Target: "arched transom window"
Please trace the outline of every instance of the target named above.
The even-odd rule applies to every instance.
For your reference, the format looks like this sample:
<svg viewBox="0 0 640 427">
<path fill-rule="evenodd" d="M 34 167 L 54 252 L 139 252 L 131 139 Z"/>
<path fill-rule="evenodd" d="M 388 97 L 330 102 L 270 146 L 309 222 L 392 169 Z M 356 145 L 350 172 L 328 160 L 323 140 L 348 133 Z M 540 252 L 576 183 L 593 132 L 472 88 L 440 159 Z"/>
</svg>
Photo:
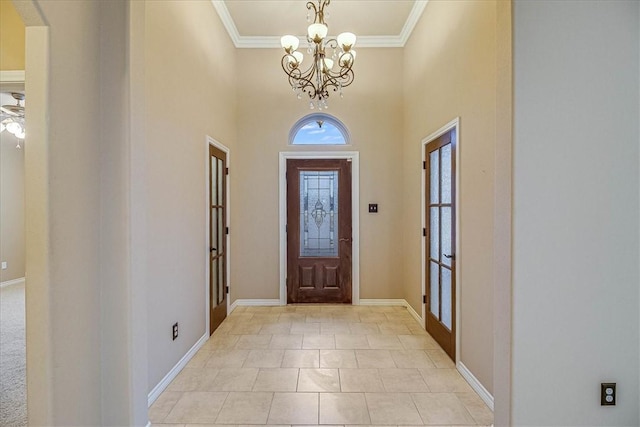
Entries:
<svg viewBox="0 0 640 427">
<path fill-rule="evenodd" d="M 301 119 L 292 127 L 289 137 L 289 144 L 294 145 L 345 145 L 349 144 L 349 135 L 347 130 L 343 123 L 336 118 L 330 115 L 322 113 L 314 113 L 306 116 Z"/>
</svg>

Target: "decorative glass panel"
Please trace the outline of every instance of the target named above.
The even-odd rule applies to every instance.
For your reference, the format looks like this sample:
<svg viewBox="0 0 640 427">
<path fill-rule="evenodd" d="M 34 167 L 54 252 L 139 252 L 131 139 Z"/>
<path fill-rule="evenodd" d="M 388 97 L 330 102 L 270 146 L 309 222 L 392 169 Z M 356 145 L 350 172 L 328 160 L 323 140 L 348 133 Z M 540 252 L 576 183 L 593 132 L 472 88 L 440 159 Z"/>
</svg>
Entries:
<svg viewBox="0 0 640 427">
<path fill-rule="evenodd" d="M 441 195 L 443 204 L 452 203 L 451 196 L 451 180 L 452 176 L 451 163 L 451 144 L 447 144 L 447 145 L 441 148 L 441 158 L 442 178 L 442 182 Z"/>
<path fill-rule="evenodd" d="M 215 295 L 212 295 L 212 303 L 217 306 L 221 300 L 219 294 L 220 290 L 217 283 L 218 277 L 218 258 L 211 260 L 211 277 L 213 282 L 212 285 L 213 292 L 215 292 Z"/>
<path fill-rule="evenodd" d="M 225 227 L 223 215 L 223 208 L 217 208 L 217 224 L 218 236 L 217 245 L 218 254 L 222 254 L 224 252 L 225 234 Z"/>
<path fill-rule="evenodd" d="M 439 312 L 439 271 L 440 267 L 437 263 L 431 262 L 430 265 L 430 311 L 438 320 L 440 315 Z"/>
<path fill-rule="evenodd" d="M 212 205 L 216 205 L 217 201 L 217 181 L 216 158 L 212 156 L 210 156 L 210 160 L 211 164 L 210 163 L 211 171 L 211 184 L 210 182 L 211 190 L 211 203 Z"/>
<path fill-rule="evenodd" d="M 224 272 L 223 263 L 225 258 L 224 256 L 219 258 L 218 259 L 219 266 L 218 271 L 218 293 L 217 291 L 218 297 L 218 304 L 222 303 L 224 300 L 226 295 L 225 294 L 225 287 Z"/>
<path fill-rule="evenodd" d="M 430 240 L 430 257 L 437 261 L 440 259 L 439 238 L 440 233 L 439 222 L 439 207 L 431 207 L 430 210 L 430 234 L 429 232 Z"/>
<path fill-rule="evenodd" d="M 442 276 L 442 318 L 441 320 L 444 325 L 451 330 L 452 324 L 452 292 L 451 285 L 452 281 L 451 274 L 451 270 L 443 267 L 441 268 Z"/>
<path fill-rule="evenodd" d="M 452 263 L 452 258 L 444 255 L 453 255 L 452 251 L 452 247 L 451 208 L 449 207 L 441 207 L 441 227 L 442 238 L 441 242 L 442 246 L 442 257 L 440 258 L 442 263 L 450 267 Z"/>
<path fill-rule="evenodd" d="M 338 257 L 338 171 L 300 171 L 300 257 Z"/>
<path fill-rule="evenodd" d="M 211 239 L 210 243 L 211 247 L 217 249 L 210 252 L 212 256 L 217 256 L 219 247 L 218 228 L 218 209 L 214 207 L 211 211 Z"/>
<path fill-rule="evenodd" d="M 224 164 L 222 160 L 218 158 L 218 165 L 217 169 L 218 177 L 217 185 L 218 189 L 217 194 L 218 192 L 218 205 L 223 205 L 224 187 L 223 188 L 224 182 L 224 178 L 223 174 L 225 173 L 224 168 Z"/>
<path fill-rule="evenodd" d="M 439 193 L 439 174 L 440 176 L 439 168 L 439 151 L 437 150 L 430 153 L 430 203 L 434 204 L 439 203 L 440 198 Z"/>
</svg>

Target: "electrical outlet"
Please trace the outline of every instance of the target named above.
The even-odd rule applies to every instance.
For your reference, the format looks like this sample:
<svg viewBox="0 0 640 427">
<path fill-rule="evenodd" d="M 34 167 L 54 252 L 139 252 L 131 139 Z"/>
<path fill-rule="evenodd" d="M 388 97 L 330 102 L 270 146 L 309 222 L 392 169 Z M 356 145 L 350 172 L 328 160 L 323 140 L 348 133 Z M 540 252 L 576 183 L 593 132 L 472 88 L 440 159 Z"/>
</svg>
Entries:
<svg viewBox="0 0 640 427">
<path fill-rule="evenodd" d="M 173 340 L 176 340 L 178 337 L 178 324 L 177 322 L 173 325 L 172 330 L 172 334 Z"/>
<path fill-rule="evenodd" d="M 378 205 L 377 203 L 375 204 L 369 204 L 369 213 L 378 213 Z"/>
<path fill-rule="evenodd" d="M 601 406 L 616 406 L 616 383 L 601 383 Z"/>
<path fill-rule="evenodd" d="M 1 265 L 2 270 L 6 270 L 7 268 L 7 262 L 2 262 Z"/>
</svg>

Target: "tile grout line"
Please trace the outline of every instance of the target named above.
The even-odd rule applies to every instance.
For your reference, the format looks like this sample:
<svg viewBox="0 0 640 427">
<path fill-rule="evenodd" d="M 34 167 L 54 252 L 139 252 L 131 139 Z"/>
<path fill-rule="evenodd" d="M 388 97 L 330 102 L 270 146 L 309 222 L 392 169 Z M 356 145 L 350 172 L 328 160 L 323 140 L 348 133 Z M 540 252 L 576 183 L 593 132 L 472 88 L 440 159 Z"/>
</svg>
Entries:
<svg viewBox="0 0 640 427">
<path fill-rule="evenodd" d="M 272 392 L 271 401 L 269 406 L 269 410 L 267 414 L 267 418 L 265 422 L 265 426 L 266 425 L 269 423 L 269 419 L 271 414 L 271 410 L 273 405 L 273 402 L 275 398 L 275 392 Z"/>
</svg>

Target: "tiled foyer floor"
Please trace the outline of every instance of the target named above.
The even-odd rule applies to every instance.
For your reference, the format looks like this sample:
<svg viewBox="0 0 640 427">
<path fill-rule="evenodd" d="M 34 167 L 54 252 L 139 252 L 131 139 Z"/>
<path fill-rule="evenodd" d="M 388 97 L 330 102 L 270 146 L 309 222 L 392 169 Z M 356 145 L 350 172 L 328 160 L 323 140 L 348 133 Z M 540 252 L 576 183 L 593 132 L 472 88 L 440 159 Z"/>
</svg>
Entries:
<svg viewBox="0 0 640 427">
<path fill-rule="evenodd" d="M 185 426 L 220 425 L 383 425 L 387 426 L 408 425 L 492 425 L 493 414 L 456 370 L 454 364 L 435 342 L 403 307 L 385 307 L 305 305 L 277 307 L 238 307 L 225 321 L 151 407 L 149 417 L 154 426 L 175 425 Z"/>
</svg>

